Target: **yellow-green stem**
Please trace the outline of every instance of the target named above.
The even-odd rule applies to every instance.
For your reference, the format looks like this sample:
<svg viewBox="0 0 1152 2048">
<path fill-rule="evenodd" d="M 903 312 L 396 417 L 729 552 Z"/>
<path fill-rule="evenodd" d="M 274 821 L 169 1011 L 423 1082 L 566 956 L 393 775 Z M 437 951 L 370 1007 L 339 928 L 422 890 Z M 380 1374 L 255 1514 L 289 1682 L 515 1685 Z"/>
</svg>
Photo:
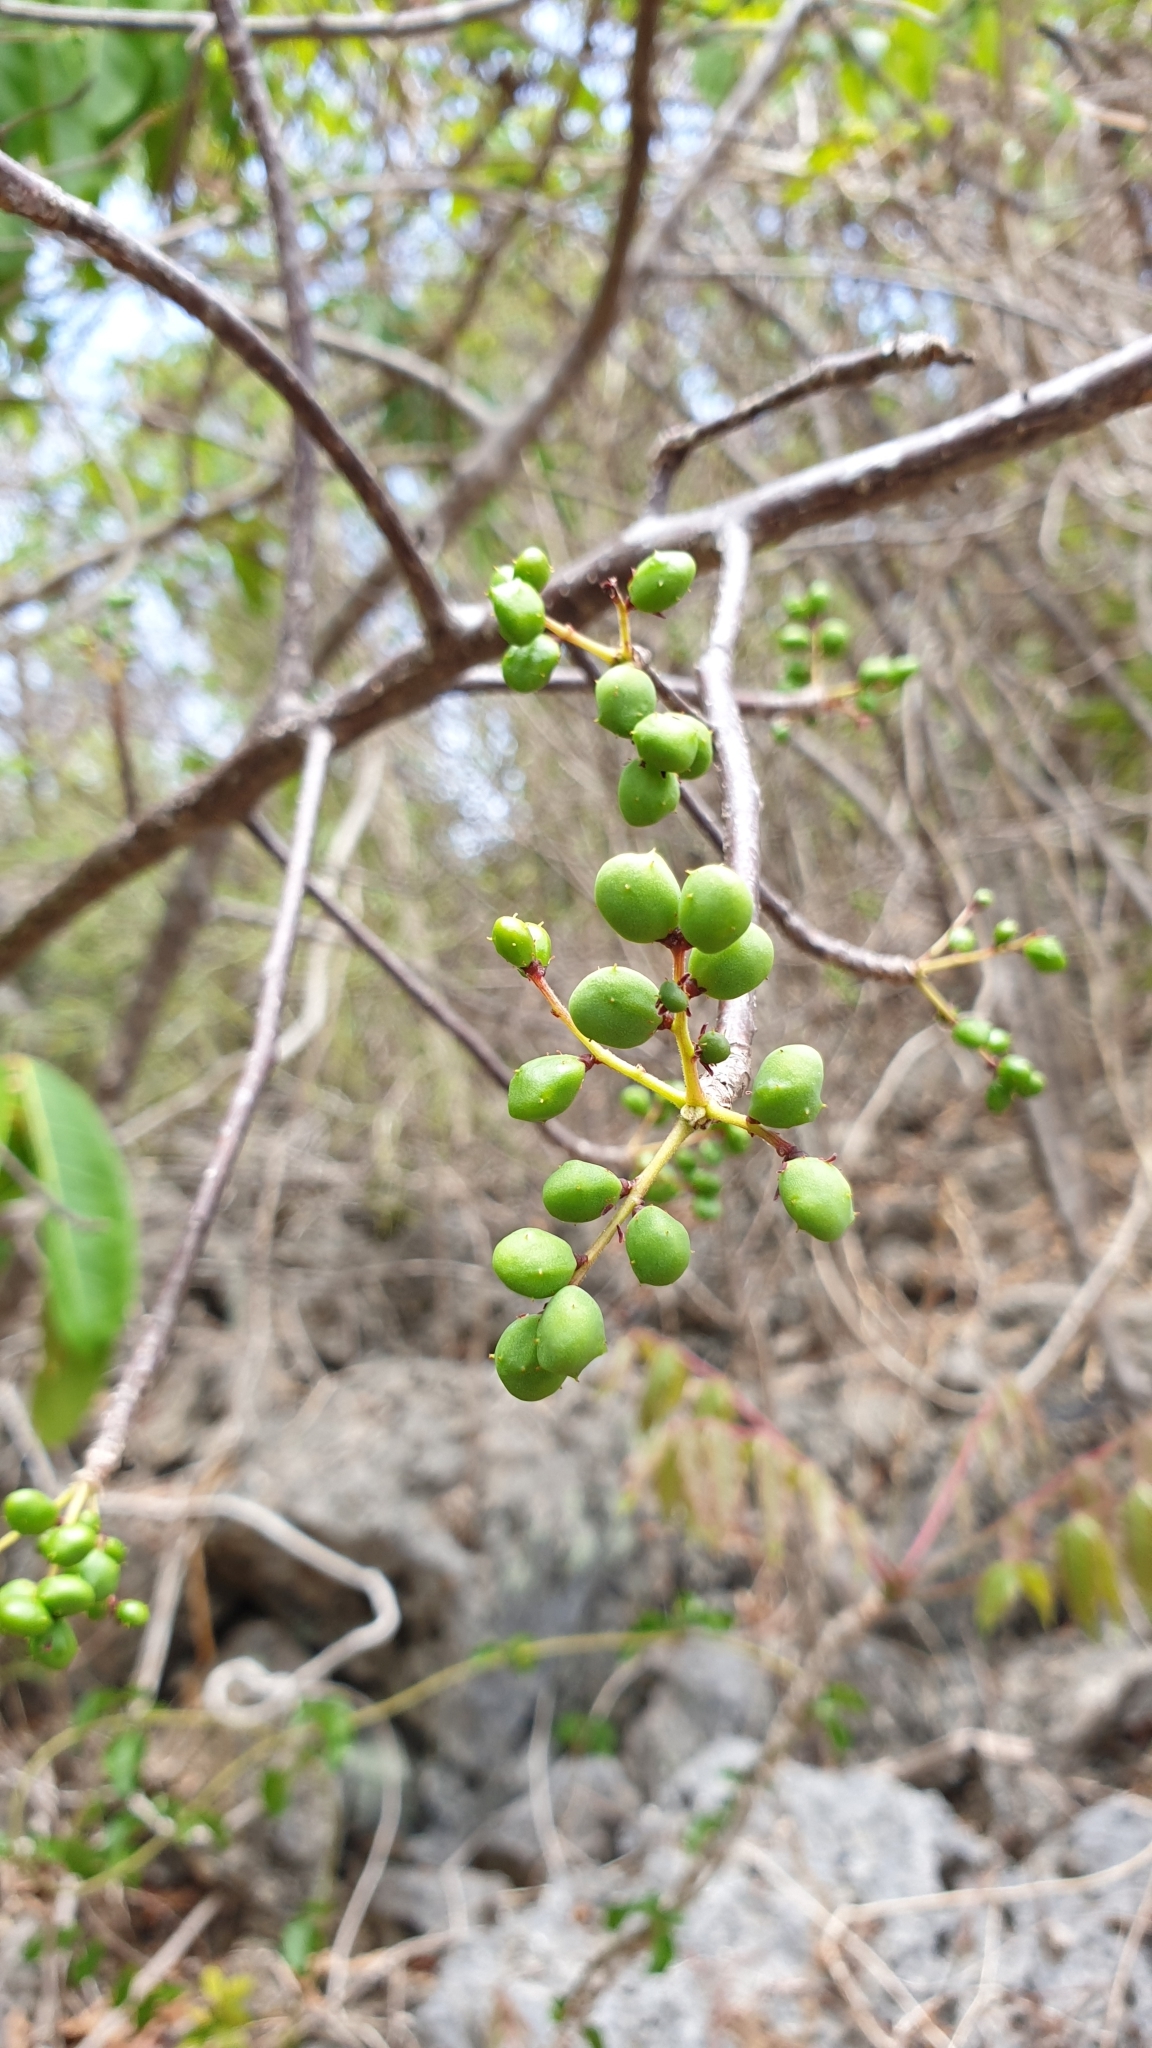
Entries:
<svg viewBox="0 0 1152 2048">
<path fill-rule="evenodd" d="M 629 608 L 623 597 L 614 592 L 613 600 L 618 617 L 621 651 L 625 660 L 630 662 L 633 658 L 633 648 L 631 636 Z"/>
<path fill-rule="evenodd" d="M 634 1213 L 666 1164 L 686 1141 L 697 1125 L 690 1112 L 680 1116 L 652 1159 L 637 1178 L 579 1264 L 572 1284 L 581 1285 L 591 1267 L 613 1241 L 622 1223 Z"/>
<path fill-rule="evenodd" d="M 593 1057 L 598 1064 L 603 1064 L 629 1080 L 637 1082 L 677 1109 L 684 1107 L 685 1097 L 683 1091 L 654 1077 L 644 1069 L 621 1059 L 617 1055 L 588 1037 L 579 1030 L 566 1007 L 553 991 L 542 973 L 533 973 L 530 977 L 546 999 L 552 1012 Z"/>
<path fill-rule="evenodd" d="M 935 990 L 926 976 L 918 972 L 916 978 L 916 986 L 934 1007 L 941 1018 L 950 1025 L 956 1022 L 957 1011 L 949 1002 Z"/>
<path fill-rule="evenodd" d="M 685 1086 L 685 1103 L 692 1107 L 708 1107 L 707 1100 L 702 1090 L 686 1013 L 674 1015 L 672 1029 L 681 1060 Z"/>
<path fill-rule="evenodd" d="M 932 951 L 916 963 L 918 976 L 932 974 L 960 967 L 978 964 L 1013 953 L 1021 951 L 1028 938 L 1036 936 L 1035 934 L 1027 934 L 1004 945 L 979 948 L 970 952 L 949 954 L 937 957 Z"/>
<path fill-rule="evenodd" d="M 546 630 L 552 637 L 587 651 L 608 664 L 616 664 L 626 657 L 621 647 L 612 648 L 580 633 L 578 630 L 546 617 L 545 624 Z"/>
</svg>

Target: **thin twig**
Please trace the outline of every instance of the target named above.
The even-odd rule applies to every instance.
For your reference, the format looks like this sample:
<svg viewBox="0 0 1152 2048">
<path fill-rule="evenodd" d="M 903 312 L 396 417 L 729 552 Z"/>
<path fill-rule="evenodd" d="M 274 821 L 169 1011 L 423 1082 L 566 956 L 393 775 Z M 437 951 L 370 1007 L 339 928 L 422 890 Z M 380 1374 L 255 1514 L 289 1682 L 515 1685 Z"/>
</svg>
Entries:
<svg viewBox="0 0 1152 2048">
<path fill-rule="evenodd" d="M 380 1725 L 379 1746 L 391 1767 L 390 1775 L 382 1780 L 380 1813 L 369 1852 L 340 1922 L 327 1957 L 326 2001 L 334 2008 L 341 2009 L 346 2001 L 349 1985 L 349 1963 L 356 1940 L 385 1870 L 400 1823 L 403 1791 L 402 1754 L 394 1731 L 388 1721 Z"/>
<path fill-rule="evenodd" d="M 1132 1975 L 1144 1941 L 1152 1924 L 1152 1875 L 1150 1873 L 1136 1911 L 1131 1920 L 1109 1992 L 1098 2048 L 1119 2048 L 1120 2030 Z"/>
<path fill-rule="evenodd" d="M 796 375 L 758 392 L 714 420 L 681 426 L 664 435 L 653 450 L 649 511 L 661 514 L 666 508 L 671 486 L 682 465 L 696 449 L 769 414 L 826 390 L 865 385 L 898 370 L 921 370 L 935 363 L 951 365 L 970 364 L 974 359 L 969 352 L 933 334 L 902 335 L 875 347 L 822 357 Z"/>
<path fill-rule="evenodd" d="M 537 1694 L 527 1755 L 528 1792 L 533 1822 L 549 1880 L 566 1874 L 568 1865 L 562 1840 L 556 1825 L 549 1779 L 549 1757 L 555 1698 L 552 1689 L 543 1685 Z"/>
<path fill-rule="evenodd" d="M 720 535 L 721 573 L 708 645 L 698 665 L 702 713 L 714 734 L 715 762 L 722 793 L 724 861 L 746 884 L 755 903 L 759 881 L 760 858 L 759 835 L 760 797 L 747 738 L 732 690 L 734 658 L 746 601 L 751 555 L 748 533 L 741 526 L 730 526 Z M 710 1084 L 710 1097 L 728 1108 L 747 1086 L 755 1021 L 755 997 L 752 993 L 720 1005 L 717 1028 L 729 1039 L 732 1054 Z"/>
<path fill-rule="evenodd" d="M 89 1485 L 102 1486 L 121 1461 L 134 1411 L 172 1342 L 181 1306 L 273 1062 L 311 850 L 317 826 L 333 736 L 325 725 L 316 725 L 310 733 L 295 820 L 292 846 L 276 928 L 263 965 L 260 995 L 250 1050 L 185 1224 L 181 1240 L 140 1339 L 118 1381 L 80 1475 Z"/>
<path fill-rule="evenodd" d="M 253 40 L 262 42 L 354 39 L 398 41 L 451 31 L 471 21 L 492 18 L 515 11 L 524 0 L 447 0 L 447 4 L 407 10 L 393 14 L 371 8 L 355 14 L 326 13 L 253 16 L 249 27 Z M 43 4 L 43 0 L 0 0 L 0 19 L 27 22 L 54 29 L 110 29 L 120 32 L 177 33 L 196 44 L 216 32 L 217 23 L 211 12 L 150 10 L 146 21 L 136 9 Z"/>
<path fill-rule="evenodd" d="M 104 2014 L 85 2036 L 86 2048 L 100 2048 L 135 2030 L 130 2011 L 156 1989 L 182 1960 L 218 1914 L 224 1902 L 223 1893 L 209 1892 L 199 1899 L 175 1930 L 155 1953 L 132 1977 L 119 2007 Z"/>
<path fill-rule="evenodd" d="M 6 1380 L 0 1380 L 0 1416 L 15 1447 L 37 1485 L 53 1497 L 60 1489 L 61 1483 L 50 1457 L 33 1426 L 16 1387 Z"/>
</svg>

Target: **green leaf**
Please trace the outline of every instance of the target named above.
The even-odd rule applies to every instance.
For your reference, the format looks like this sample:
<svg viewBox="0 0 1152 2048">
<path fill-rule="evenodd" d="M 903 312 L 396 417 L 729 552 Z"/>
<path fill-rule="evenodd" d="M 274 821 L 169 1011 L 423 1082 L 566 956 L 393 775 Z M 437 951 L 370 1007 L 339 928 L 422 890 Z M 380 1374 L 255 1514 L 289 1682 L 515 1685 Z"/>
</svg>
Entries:
<svg viewBox="0 0 1152 2048">
<path fill-rule="evenodd" d="M 1142 1479 L 1134 1485 L 1126 1498 L 1121 1511 L 1125 1565 L 1145 1609 L 1152 1615 L 1152 1484 Z"/>
<path fill-rule="evenodd" d="M 126 1729 L 112 1739 L 104 1752 L 103 1765 L 107 1780 L 120 1799 L 127 1799 L 138 1787 L 140 1766 L 143 1759 L 145 1744 L 144 1731 L 137 1729 Z"/>
<path fill-rule="evenodd" d="M 1022 1590 L 1018 1566 L 1005 1560 L 997 1560 L 984 1571 L 978 1584 L 974 1604 L 974 1617 L 981 1633 L 990 1634 L 1012 1609 Z"/>
<path fill-rule="evenodd" d="M 286 1923 L 281 1931 L 280 1952 L 289 1966 L 298 1977 L 304 1974 L 311 1958 L 322 1945 L 324 1920 L 326 1916 L 326 1908 L 315 1901 L 305 1906 L 301 1913 Z"/>
<path fill-rule="evenodd" d="M 1050 1627 L 1055 1617 L 1055 1596 L 1050 1576 L 1045 1566 L 1037 1560 L 1022 1562 L 1017 1568 L 1021 1594 L 1032 1607 L 1043 1628 Z"/>
<path fill-rule="evenodd" d="M 1069 1613 L 1086 1634 L 1098 1638 L 1105 1613 L 1118 1621 L 1124 1617 L 1117 1583 L 1115 1554 L 1104 1530 L 1095 1517 L 1078 1512 L 1056 1530 L 1056 1545 L 1062 1593 Z"/>
<path fill-rule="evenodd" d="M 618 1745 L 618 1735 L 614 1724 L 606 1717 L 572 1711 L 558 1716 L 555 1725 L 555 1740 L 560 1749 L 576 1754 L 615 1755 Z"/>
<path fill-rule="evenodd" d="M 277 1769 L 269 1769 L 263 1774 L 261 1786 L 262 1798 L 266 1813 L 274 1818 L 286 1810 L 289 1801 L 291 1780 L 287 1772 Z"/>
<path fill-rule="evenodd" d="M 354 1731 L 352 1711 L 346 1701 L 337 1697 L 303 1701 L 292 1718 L 297 1725 L 311 1725 L 319 1733 L 321 1754 L 330 1768 L 335 1769 L 339 1767 L 351 1743 Z"/>
<path fill-rule="evenodd" d="M 37 1060 L 15 1055 L 5 1062 L 5 1084 L 17 1100 L 11 1143 L 49 1194 L 76 1216 L 92 1219 L 94 1227 L 84 1227 L 55 1212 L 46 1215 L 37 1235 L 43 1257 L 43 1313 L 45 1360 L 33 1394 L 33 1419 L 40 1436 L 52 1445 L 73 1435 L 98 1387 L 135 1296 L 137 1281 L 137 1239 L 128 1181 L 121 1156 L 102 1117 L 84 1091 L 57 1069 Z"/>
</svg>

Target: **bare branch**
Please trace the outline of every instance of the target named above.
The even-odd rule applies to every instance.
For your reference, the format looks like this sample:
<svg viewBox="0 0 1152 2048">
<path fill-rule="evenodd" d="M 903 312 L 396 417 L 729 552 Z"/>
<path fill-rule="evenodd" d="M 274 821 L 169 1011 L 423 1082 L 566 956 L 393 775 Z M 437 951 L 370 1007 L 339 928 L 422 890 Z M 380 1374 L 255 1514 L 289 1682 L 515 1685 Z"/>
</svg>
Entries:
<svg viewBox="0 0 1152 2048">
<path fill-rule="evenodd" d="M 398 344 L 382 342 L 371 336 L 347 332 L 330 323 L 312 322 L 312 336 L 317 345 L 332 354 L 380 368 L 399 381 L 423 389 L 442 400 L 470 424 L 483 430 L 491 428 L 495 419 L 494 409 L 484 398 L 439 365 Z M 287 325 L 283 317 L 262 308 L 250 313 L 254 324 L 269 333 L 284 333 Z"/>
<path fill-rule="evenodd" d="M 82 1477 L 95 1487 L 104 1484 L 121 1461 L 133 1415 L 151 1379 L 168 1351 L 195 1264 L 206 1240 L 274 1059 L 279 1025 L 300 916 L 305 880 L 318 820 L 332 742 L 330 730 L 320 723 L 309 734 L 290 854 L 276 927 L 262 969 L 261 988 L 250 1049 L 188 1216 L 179 1245 L 139 1341 L 118 1380 L 85 1461 Z"/>
<path fill-rule="evenodd" d="M 300 374 L 273 350 L 256 329 L 227 300 L 172 260 L 115 226 L 87 203 L 70 197 L 53 184 L 0 151 L 0 204 L 5 210 L 63 238 L 74 238 L 118 271 L 161 293 L 202 323 L 252 371 L 278 392 L 349 485 L 389 544 L 430 637 L 437 638 L 446 626 L 446 610 L 440 590 L 388 495 L 371 468 L 354 449 Z"/>
<path fill-rule="evenodd" d="M 702 712 L 714 734 L 716 768 L 722 791 L 724 860 L 746 883 L 755 902 L 760 868 L 759 830 L 760 798 L 747 738 L 731 687 L 734 658 L 746 599 L 751 553 L 747 532 L 741 527 L 729 527 L 720 535 L 721 571 L 709 642 L 698 666 Z M 717 1027 L 730 1041 L 732 1054 L 712 1080 L 710 1094 L 728 1108 L 747 1086 L 755 1021 L 755 994 L 720 1004 Z"/>
<path fill-rule="evenodd" d="M 341 39 L 400 41 L 450 31 L 470 21 L 487 19 L 514 12 L 524 0 L 447 0 L 447 4 L 407 10 L 393 14 L 371 8 L 357 14 L 265 15 L 252 17 L 249 31 L 255 41 L 327 41 Z M 27 22 L 58 30 L 111 29 L 122 32 L 177 33 L 196 44 L 216 32 L 216 20 L 210 12 L 150 10 L 145 20 L 137 9 L 40 4 L 40 0 L 0 0 L 0 20 Z"/>
<path fill-rule="evenodd" d="M 902 335 L 877 347 L 824 357 L 790 379 L 779 382 L 748 398 L 715 420 L 675 428 L 662 437 L 653 451 L 649 509 L 653 514 L 665 512 L 672 483 L 686 460 L 697 448 L 749 424 L 768 413 L 785 408 L 815 394 L 832 389 L 861 386 L 899 370 L 920 370 L 934 363 L 967 364 L 975 360 L 970 353 L 932 334 Z"/>
</svg>

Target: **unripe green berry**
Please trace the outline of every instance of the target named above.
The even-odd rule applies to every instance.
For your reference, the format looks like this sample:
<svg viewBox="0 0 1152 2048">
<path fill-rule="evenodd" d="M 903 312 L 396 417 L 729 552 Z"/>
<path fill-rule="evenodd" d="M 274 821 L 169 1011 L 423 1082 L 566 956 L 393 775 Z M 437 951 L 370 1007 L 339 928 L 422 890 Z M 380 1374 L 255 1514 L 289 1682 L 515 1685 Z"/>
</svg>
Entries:
<svg viewBox="0 0 1152 2048">
<path fill-rule="evenodd" d="M 620 1092 L 619 1101 L 632 1114 L 639 1117 L 644 1117 L 658 1107 L 658 1098 L 654 1097 L 647 1089 L 636 1083 L 629 1083 Z"/>
<path fill-rule="evenodd" d="M 832 1163 L 814 1158 L 797 1158 L 787 1162 L 779 1176 L 779 1194 L 785 1210 L 801 1230 L 824 1242 L 833 1242 L 843 1236 L 855 1219 L 851 1187 L 844 1175 Z"/>
<path fill-rule="evenodd" d="M 723 1183 L 721 1176 L 707 1167 L 698 1167 L 691 1182 L 694 1194 L 704 1197 L 714 1197 L 722 1191 Z"/>
<path fill-rule="evenodd" d="M 1013 1094 L 1012 1089 L 997 1077 L 989 1084 L 985 1096 L 985 1105 L 992 1114 L 1002 1114 L 1010 1107 Z"/>
<path fill-rule="evenodd" d="M 4 1516 L 11 1528 L 24 1535 L 39 1535 L 56 1524 L 59 1512 L 55 1503 L 39 1489 L 21 1488 L 9 1493 L 3 1503 Z"/>
<path fill-rule="evenodd" d="M 47 1632 L 37 1638 L 31 1647 L 31 1655 L 34 1661 L 48 1669 L 56 1671 L 66 1669 L 76 1656 L 79 1647 L 75 1633 L 68 1621 L 62 1619 L 55 1622 Z"/>
<path fill-rule="evenodd" d="M 533 1228 L 521 1228 L 500 1240 L 492 1254 L 492 1267 L 498 1278 L 514 1293 L 536 1299 L 547 1297 L 569 1283 L 576 1266 L 576 1255 L 565 1241 L 552 1233 Z"/>
<path fill-rule="evenodd" d="M 833 595 L 831 587 L 825 579 L 815 579 L 809 584 L 806 594 L 806 606 L 808 616 L 815 618 L 826 612 L 831 604 Z"/>
<path fill-rule="evenodd" d="M 769 728 L 771 736 L 775 743 L 779 745 L 785 745 L 790 744 L 792 736 L 790 723 L 785 719 L 777 719 L 772 721 Z"/>
<path fill-rule="evenodd" d="M 724 1146 L 714 1138 L 708 1138 L 699 1144 L 694 1155 L 699 1162 L 710 1167 L 717 1166 L 723 1162 L 724 1154 Z"/>
<path fill-rule="evenodd" d="M 1027 1058 L 1021 1055 L 1010 1054 L 1000 1059 L 996 1079 L 1013 1092 L 1020 1092 L 1020 1084 L 1028 1080 L 1032 1071 L 1031 1064 Z"/>
<path fill-rule="evenodd" d="M 847 622 L 837 618 L 829 618 L 824 621 L 819 630 L 819 638 L 822 651 L 828 657 L 838 657 L 846 651 L 851 642 L 851 634 Z"/>
<path fill-rule="evenodd" d="M 809 615 L 806 595 L 789 594 L 782 599 L 783 609 L 789 618 L 795 620 L 805 620 Z"/>
<path fill-rule="evenodd" d="M 596 681 L 595 692 L 598 720 L 602 727 L 620 737 L 629 737 L 637 724 L 656 709 L 658 701 L 656 689 L 650 677 L 631 663 L 621 663 L 609 669 Z"/>
<path fill-rule="evenodd" d="M 901 685 L 919 671 L 921 665 L 918 659 L 907 653 L 893 658 L 888 664 L 889 678 L 894 685 Z"/>
<path fill-rule="evenodd" d="M 883 656 L 876 656 L 865 659 L 860 665 L 857 672 L 858 682 L 863 686 L 884 686 L 892 680 L 892 666 L 888 658 Z"/>
<path fill-rule="evenodd" d="M 785 625 L 777 634 L 777 643 L 784 652 L 807 653 L 810 649 L 811 635 L 804 625 L 796 622 Z"/>
<path fill-rule="evenodd" d="M 134 1628 L 144 1627 L 150 1619 L 150 1610 L 147 1604 L 142 1601 L 134 1599 L 124 1599 L 119 1602 L 114 1611 L 116 1620 L 123 1626 Z"/>
<path fill-rule="evenodd" d="M 985 1049 L 996 1057 L 1001 1056 L 1010 1049 L 1012 1042 L 1012 1034 L 1001 1027 L 993 1027 L 990 1031 L 985 1042 Z"/>
<path fill-rule="evenodd" d="M 820 1053 L 808 1045 L 789 1045 L 778 1048 L 765 1057 L 756 1076 L 749 1112 L 754 1120 L 772 1129 L 789 1129 L 808 1123 L 819 1115 L 824 1105 L 822 1099 L 824 1067 Z"/>
<path fill-rule="evenodd" d="M 712 1067 L 721 1064 L 730 1057 L 731 1047 L 726 1037 L 718 1031 L 706 1030 L 701 1036 L 697 1046 L 698 1057 L 705 1066 Z"/>
<path fill-rule="evenodd" d="M 958 1019 L 952 1030 L 953 1042 L 971 1049 L 980 1049 L 988 1044 L 993 1028 L 988 1021 L 977 1016 L 969 1015 Z"/>
<path fill-rule="evenodd" d="M 110 1553 L 106 1546 L 90 1553 L 78 1567 L 78 1575 L 88 1583 L 96 1601 L 104 1601 L 115 1591 L 120 1575 L 120 1563 Z"/>
<path fill-rule="evenodd" d="M 752 1134 L 742 1127 L 725 1124 L 721 1126 L 723 1143 L 730 1153 L 739 1155 L 745 1153 L 752 1145 Z"/>
<path fill-rule="evenodd" d="M 101 1517 L 97 1507 L 91 1504 L 82 1509 L 77 1519 L 80 1523 L 92 1529 L 95 1534 L 99 1534 L 101 1527 Z"/>
<path fill-rule="evenodd" d="M 540 633 L 527 643 L 510 646 L 503 657 L 501 666 L 503 679 L 508 688 L 519 694 L 531 694 L 543 689 L 547 684 L 560 659 L 560 648 L 556 641 L 546 633 Z"/>
<path fill-rule="evenodd" d="M 104 1552 L 115 1561 L 119 1563 L 123 1561 L 127 1555 L 127 1545 L 120 1539 L 113 1537 L 107 1537 L 104 1542 Z"/>
<path fill-rule="evenodd" d="M 1019 925 L 1017 919 L 1007 918 L 997 922 L 993 934 L 993 943 L 998 947 L 1007 945 L 1019 935 Z"/>
<path fill-rule="evenodd" d="M 542 1191 L 543 1206 L 552 1217 L 570 1223 L 584 1223 L 594 1221 L 621 1196 L 622 1184 L 618 1177 L 608 1169 L 590 1162 L 571 1160 L 555 1170 L 545 1182 Z"/>
<path fill-rule="evenodd" d="M 696 753 L 691 764 L 680 771 L 682 779 L 698 779 L 712 768 L 714 755 L 712 732 L 700 722 Z"/>
<path fill-rule="evenodd" d="M 533 944 L 536 963 L 546 969 L 552 957 L 552 942 L 546 929 L 537 922 L 527 921 Z"/>
<path fill-rule="evenodd" d="M 805 688 L 811 683 L 811 670 L 808 661 L 792 660 L 785 665 L 782 679 L 786 688 L 794 690 Z"/>
<path fill-rule="evenodd" d="M 588 1038 L 615 1049 L 632 1048 L 644 1042 L 659 1027 L 656 986 L 644 976 L 630 969 L 616 965 L 594 971 L 579 983 L 569 999 L 569 1012 L 579 1031 Z"/>
<path fill-rule="evenodd" d="M 514 576 L 509 580 L 495 585 L 488 594 L 501 636 L 512 645 L 526 646 L 544 632 L 546 621 L 544 605 L 538 591 L 530 584 Z"/>
<path fill-rule="evenodd" d="M 1024 956 L 1037 971 L 1044 973 L 1064 972 L 1067 966 L 1067 958 L 1059 940 L 1050 934 L 1041 934 L 1026 940 L 1022 948 Z"/>
<path fill-rule="evenodd" d="M 674 1201 L 683 1193 L 682 1183 L 673 1171 L 665 1167 L 650 1185 L 645 1198 L 646 1202 L 662 1206 Z"/>
<path fill-rule="evenodd" d="M 39 1599 L 54 1618 L 88 1612 L 94 1604 L 95 1594 L 92 1585 L 78 1573 L 61 1573 L 41 1580 L 38 1592 Z"/>
<path fill-rule="evenodd" d="M 691 1256 L 691 1239 L 683 1225 L 656 1207 L 643 1207 L 634 1218 L 625 1232 L 625 1248 L 635 1276 L 641 1283 L 657 1286 L 670 1285 L 687 1270 Z"/>
<path fill-rule="evenodd" d="M 678 774 L 690 771 L 694 764 L 702 737 L 707 731 L 700 721 L 686 714 L 656 710 L 638 722 L 631 735 L 639 757 L 649 768 Z"/>
<path fill-rule="evenodd" d="M 689 1008 L 688 999 L 677 983 L 669 979 L 661 983 L 658 990 L 658 1001 L 662 1009 L 672 1015 L 684 1014 Z"/>
<path fill-rule="evenodd" d="M 699 1220 L 706 1221 L 720 1220 L 723 1212 L 722 1202 L 716 1195 L 696 1192 L 693 1201 L 693 1213 Z"/>
<path fill-rule="evenodd" d="M 885 709 L 889 700 L 877 694 L 874 690 L 866 689 L 861 689 L 858 693 L 856 701 L 859 710 L 869 716 L 873 716 Z"/>
<path fill-rule="evenodd" d="M 557 1390 L 562 1382 L 562 1375 L 553 1376 L 544 1372 L 538 1362 L 537 1343 L 540 1314 L 521 1316 L 506 1328 L 498 1341 L 493 1355 L 497 1373 L 506 1390 L 519 1400 L 534 1401 L 546 1398 Z"/>
<path fill-rule="evenodd" d="M 1016 1092 L 1023 1097 L 1032 1097 L 1043 1093 L 1047 1085 L 1047 1080 L 1045 1074 L 1031 1066 L 1027 1077 L 1020 1079 L 1016 1085 Z"/>
<path fill-rule="evenodd" d="M 638 759 L 626 764 L 618 781 L 618 806 L 625 821 L 635 827 L 646 827 L 654 824 L 675 809 L 679 802 L 680 790 L 678 776 L 658 771 Z"/>
<path fill-rule="evenodd" d="M 552 574 L 552 566 L 545 551 L 537 546 L 529 546 L 518 555 L 514 564 L 514 575 L 526 582 L 539 592 L 543 591 Z"/>
<path fill-rule="evenodd" d="M 974 907 L 981 908 L 990 908 L 994 901 L 994 893 L 990 888 L 980 887 L 974 893 L 972 899 Z"/>
<path fill-rule="evenodd" d="M 568 1286 L 560 1289 L 542 1312 L 538 1337 L 538 1357 L 541 1368 L 549 1374 L 577 1378 L 586 1365 L 606 1351 L 606 1342 L 603 1317 L 598 1305 L 582 1287 Z"/>
<path fill-rule="evenodd" d="M 25 1582 L 13 1581 L 0 1588 L 0 1633 L 17 1636 L 34 1637 L 47 1633 L 52 1624 L 52 1616 L 35 1591 L 25 1591 Z"/>
<path fill-rule="evenodd" d="M 493 569 L 488 587 L 489 593 L 500 584 L 512 581 L 515 577 L 515 570 L 512 564 L 502 564 Z"/>
<path fill-rule="evenodd" d="M 561 1114 L 572 1104 L 583 1082 L 586 1070 L 583 1061 L 574 1055 L 559 1054 L 543 1056 L 527 1062 L 514 1073 L 508 1089 L 508 1112 L 516 1120 L 542 1122 Z"/>
<path fill-rule="evenodd" d="M 978 941 L 975 932 L 968 926 L 958 926 L 950 932 L 947 942 L 947 952 L 954 954 L 965 954 L 977 950 Z"/>
<path fill-rule="evenodd" d="M 681 894 L 673 871 L 655 850 L 640 854 L 624 853 L 611 858 L 598 870 L 593 893 L 598 910 L 613 931 L 634 942 L 647 943 L 663 939 L 676 925 Z"/>
<path fill-rule="evenodd" d="M 65 1569 L 75 1566 L 93 1549 L 95 1541 L 94 1531 L 82 1524 L 76 1523 L 47 1530 L 38 1540 L 37 1549 L 51 1562 Z"/>
<path fill-rule="evenodd" d="M 674 605 L 686 594 L 695 579 L 696 563 L 690 554 L 679 551 L 655 551 L 640 563 L 629 582 L 628 595 L 633 607 L 648 614 L 662 612 Z"/>
<path fill-rule="evenodd" d="M 732 1000 L 757 988 L 771 972 L 774 960 L 774 948 L 771 938 L 755 923 L 735 942 L 721 951 L 710 954 L 694 948 L 689 957 L 688 972 L 707 994 L 721 1000 Z"/>
<path fill-rule="evenodd" d="M 752 923 L 754 907 L 751 889 L 736 872 L 725 864 L 715 863 L 690 871 L 680 892 L 677 924 L 689 945 L 708 953 L 719 953 L 742 937 Z"/>
<path fill-rule="evenodd" d="M 526 921 L 516 917 L 505 916 L 497 919 L 490 934 L 491 942 L 499 956 L 508 963 L 521 970 L 534 963 L 536 955 L 532 933 Z"/>
</svg>

